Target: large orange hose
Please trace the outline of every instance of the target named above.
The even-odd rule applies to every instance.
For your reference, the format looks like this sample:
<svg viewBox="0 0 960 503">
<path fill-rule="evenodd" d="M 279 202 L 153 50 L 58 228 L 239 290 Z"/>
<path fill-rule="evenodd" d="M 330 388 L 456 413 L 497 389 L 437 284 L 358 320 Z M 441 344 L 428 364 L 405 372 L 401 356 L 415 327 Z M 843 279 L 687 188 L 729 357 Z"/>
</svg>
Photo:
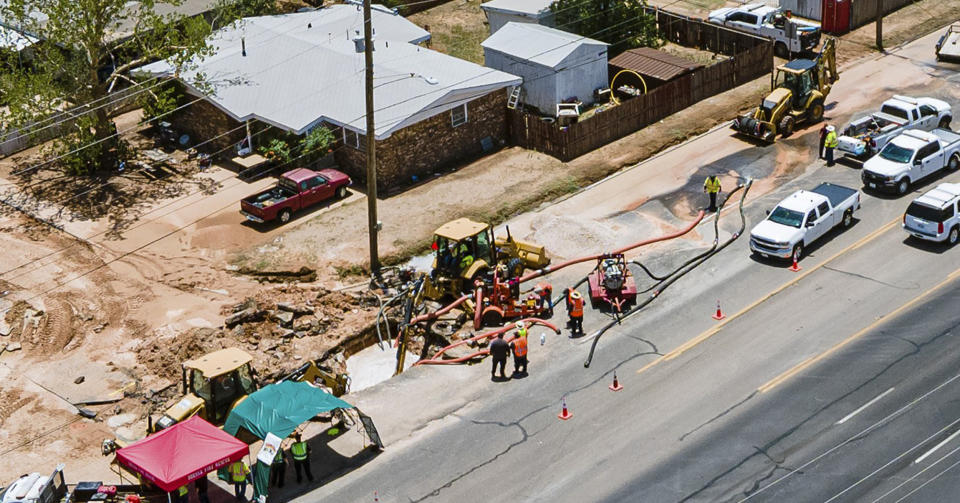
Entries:
<svg viewBox="0 0 960 503">
<path fill-rule="evenodd" d="M 470 360 L 489 353 L 489 349 L 483 349 L 466 356 L 454 359 L 444 360 L 438 358 L 447 350 L 467 343 L 473 341 L 494 337 L 501 333 L 509 331 L 514 328 L 514 324 L 512 323 L 501 328 L 462 340 L 445 347 L 440 350 L 430 360 L 420 360 L 414 363 L 414 366 L 422 364 L 432 364 L 437 365 L 459 363 Z M 536 318 L 529 318 L 522 320 L 526 326 L 538 325 L 542 325 L 552 329 L 555 333 L 559 334 L 560 330 L 550 322 Z M 505 338 L 508 343 L 514 341 L 516 337 L 512 335 Z"/>
<path fill-rule="evenodd" d="M 459 298 L 452 303 L 436 311 L 418 316 L 412 319 L 408 324 L 411 325 L 424 321 L 438 318 L 440 316 L 448 312 L 461 304 L 470 298 L 469 294 Z M 394 341 L 393 347 L 397 346 L 400 337 L 398 336 Z"/>
</svg>

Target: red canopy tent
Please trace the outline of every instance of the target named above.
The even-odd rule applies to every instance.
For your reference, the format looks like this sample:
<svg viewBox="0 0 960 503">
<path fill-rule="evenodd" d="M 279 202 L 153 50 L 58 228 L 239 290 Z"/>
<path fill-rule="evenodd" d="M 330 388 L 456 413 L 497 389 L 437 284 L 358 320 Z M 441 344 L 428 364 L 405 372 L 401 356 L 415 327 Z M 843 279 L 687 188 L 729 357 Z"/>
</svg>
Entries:
<svg viewBox="0 0 960 503">
<path fill-rule="evenodd" d="M 243 458 L 249 451 L 248 445 L 197 416 L 196 416 L 116 451 L 117 461 L 129 469 L 140 474 L 163 491 L 170 492 L 211 472 Z"/>
</svg>

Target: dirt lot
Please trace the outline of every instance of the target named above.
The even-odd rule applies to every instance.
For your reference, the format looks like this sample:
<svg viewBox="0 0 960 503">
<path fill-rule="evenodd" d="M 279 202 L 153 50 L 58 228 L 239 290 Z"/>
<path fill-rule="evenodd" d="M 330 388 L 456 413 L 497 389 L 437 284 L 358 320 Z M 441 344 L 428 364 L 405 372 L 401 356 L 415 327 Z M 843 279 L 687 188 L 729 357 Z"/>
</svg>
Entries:
<svg viewBox="0 0 960 503">
<path fill-rule="evenodd" d="M 141 432 L 145 414 L 171 399 L 180 361 L 220 347 L 236 345 L 254 354 L 255 364 L 268 374 L 294 367 L 305 358 L 318 357 L 354 335 L 370 330 L 376 300 L 333 291 L 340 286 L 363 278 L 339 276 L 359 270 L 366 260 L 365 201 L 361 193 L 301 217 L 286 227 L 257 228 L 242 223 L 235 201 L 260 187 L 237 182 L 229 171 L 215 167 L 202 172 L 188 167 L 163 180 L 144 183 L 135 172 L 116 177 L 117 183 L 94 198 L 75 197 L 74 211 L 60 211 L 65 199 L 91 188 L 59 183 L 53 170 L 40 172 L 47 182 L 17 203 L 64 229 L 61 233 L 6 206 L 0 214 L 0 246 L 12 251 L 0 256 L 0 349 L 0 454 L 0 477 L 32 470 L 46 471 L 57 461 L 69 461 L 71 480 L 102 476 L 106 462 L 99 455 L 99 439 Z M 397 260 L 424 249 L 433 230 L 446 220 L 462 216 L 496 222 L 559 198 L 724 121 L 755 103 L 767 89 L 767 80 L 761 79 L 699 104 L 568 164 L 535 152 L 509 148 L 379 203 L 384 227 L 380 242 L 383 253 Z M 960 0 L 937 3 L 925 0 L 887 18 L 889 41 L 902 40 L 915 31 L 917 15 L 928 28 L 951 9 L 955 13 Z M 872 26 L 851 33 L 841 47 L 841 61 L 869 54 Z M 689 216 L 697 202 L 680 194 L 669 207 L 669 213 L 650 220 L 659 229 L 673 228 L 669 218 Z M 246 267 L 252 272 L 291 271 L 309 267 L 293 284 L 260 284 L 253 275 L 239 273 Z M 23 187 L 9 173 L 28 164 L 29 152 L 0 162 L 0 188 Z M 239 308 L 261 313 L 234 327 L 225 327 L 225 319 Z M 96 419 L 81 419 L 74 404 L 92 400 L 110 403 L 84 406 L 98 413 Z M 540 228 L 540 232 L 570 233 L 560 220 Z M 304 308 L 288 322 L 277 303 Z M 334 351 L 327 362 L 339 366 L 344 358 Z M 450 13 L 449 27 L 466 22 Z M 774 171 L 771 181 L 786 175 L 781 171 Z M 578 251 L 554 247 L 562 255 Z"/>
</svg>

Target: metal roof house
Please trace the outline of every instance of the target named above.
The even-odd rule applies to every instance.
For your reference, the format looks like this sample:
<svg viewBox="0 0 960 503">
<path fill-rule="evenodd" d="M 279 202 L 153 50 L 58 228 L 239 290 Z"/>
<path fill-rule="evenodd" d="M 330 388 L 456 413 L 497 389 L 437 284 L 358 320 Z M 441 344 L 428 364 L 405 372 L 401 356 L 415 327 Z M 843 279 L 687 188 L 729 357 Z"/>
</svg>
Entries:
<svg viewBox="0 0 960 503">
<path fill-rule="evenodd" d="M 554 0 L 493 0 L 484 3 L 480 6 L 487 18 L 490 28 L 490 33 L 493 34 L 509 22 L 530 23 L 553 27 L 555 23 L 555 14 L 549 9 Z"/>
<path fill-rule="evenodd" d="M 542 114 L 556 115 L 556 104 L 575 98 L 585 105 L 594 102 L 594 91 L 608 86 L 607 43 L 552 28 L 533 24 L 510 22 L 481 43 L 484 50 L 485 66 L 523 77 L 521 102 L 538 109 Z"/>
<path fill-rule="evenodd" d="M 362 15 L 358 6 L 339 4 L 308 12 L 247 18 L 212 35 L 215 53 L 199 61 L 177 76 L 189 93 L 201 97 L 218 112 L 219 117 L 200 117 L 201 112 L 211 115 L 210 107 L 188 106 L 175 125 L 199 139 L 214 137 L 242 122 L 254 121 L 301 135 L 320 125 L 333 128 L 345 148 L 337 150 L 337 162 L 356 179 L 364 180 L 364 137 L 366 133 Z M 481 140 L 487 139 L 486 146 L 506 140 L 506 88 L 520 83 L 520 78 L 439 53 L 416 44 L 428 40 L 431 34 L 379 4 L 371 11 L 374 29 L 375 135 L 378 145 L 378 173 L 387 187 L 438 171 L 438 166 L 481 153 Z M 142 73 L 174 76 L 176 70 L 164 61 L 142 67 Z M 236 135 L 225 135 L 226 145 L 240 140 Z M 409 131 L 413 126 L 429 128 L 421 134 Z M 213 122 L 221 124 L 215 129 L 202 130 Z M 490 104 L 502 101 L 502 111 Z"/>
</svg>

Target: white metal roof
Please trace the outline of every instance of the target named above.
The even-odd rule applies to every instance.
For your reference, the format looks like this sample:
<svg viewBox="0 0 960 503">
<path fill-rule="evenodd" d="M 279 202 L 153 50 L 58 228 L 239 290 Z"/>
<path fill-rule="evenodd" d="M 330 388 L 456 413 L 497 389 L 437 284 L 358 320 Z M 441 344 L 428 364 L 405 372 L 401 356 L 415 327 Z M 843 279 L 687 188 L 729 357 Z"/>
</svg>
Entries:
<svg viewBox="0 0 960 503">
<path fill-rule="evenodd" d="M 604 53 L 608 44 L 603 42 L 553 28 L 527 23 L 509 22 L 480 44 L 485 48 L 551 68 L 555 68 L 559 66 L 575 51 L 580 47 L 586 45 L 602 48 Z"/>
<path fill-rule="evenodd" d="M 195 94 L 206 95 L 204 86 L 192 86 L 198 73 L 202 73 L 213 92 L 206 98 L 237 120 L 256 119 L 300 134 L 323 122 L 347 127 L 365 135 L 364 56 L 351 39 L 362 31 L 362 13 L 357 6 L 340 4 L 309 12 L 251 18 L 215 33 L 212 42 L 217 52 L 179 76 Z M 386 138 L 394 131 L 498 89 L 520 83 L 520 78 L 414 45 L 429 38 L 429 33 L 385 8 L 375 8 L 372 14 L 375 33 L 374 56 L 376 138 Z M 173 70 L 166 62 L 158 62 L 142 68 L 145 73 L 170 74 Z M 242 53 L 242 40 L 246 48 L 246 57 Z"/>
<path fill-rule="evenodd" d="M 4 25 L 0 23 L 0 48 L 3 48 L 18 52 L 30 46 L 38 41 L 37 38 Z"/>
<path fill-rule="evenodd" d="M 494 0 L 481 4 L 481 8 L 486 11 L 491 11 L 522 15 L 526 17 L 539 18 L 548 14 L 553 0 Z"/>
</svg>

